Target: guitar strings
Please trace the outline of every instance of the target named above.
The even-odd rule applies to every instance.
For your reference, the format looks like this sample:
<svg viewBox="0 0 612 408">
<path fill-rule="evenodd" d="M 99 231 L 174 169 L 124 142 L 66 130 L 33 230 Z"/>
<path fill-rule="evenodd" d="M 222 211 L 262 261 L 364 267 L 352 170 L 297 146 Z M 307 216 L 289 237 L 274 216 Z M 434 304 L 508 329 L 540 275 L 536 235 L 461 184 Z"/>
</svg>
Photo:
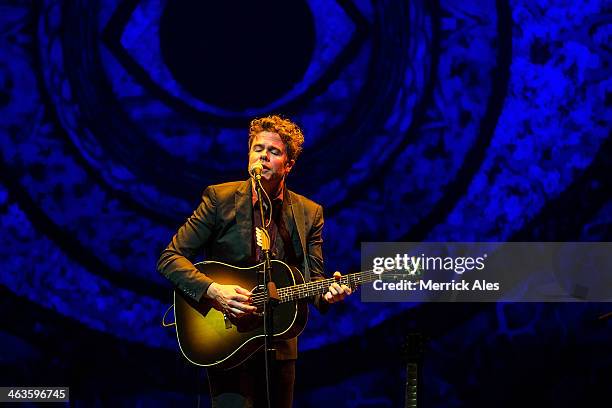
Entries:
<svg viewBox="0 0 612 408">
<path fill-rule="evenodd" d="M 363 280 L 355 274 L 353 275 L 346 275 L 337 280 L 336 278 L 329 278 L 322 280 L 314 281 L 294 286 L 292 292 L 295 293 L 308 292 L 313 289 L 317 290 L 311 295 L 315 295 L 321 290 L 325 291 L 333 283 L 345 284 L 353 289 Z M 260 292 L 255 294 L 251 297 L 252 303 L 263 303 L 268 295 L 264 292 Z M 371 270 L 362 271 L 359 274 L 363 276 L 374 273 L 372 268 Z M 279 288 L 277 292 L 281 292 L 285 293 L 292 289 L 291 287 Z M 287 296 L 280 296 L 282 302 Z M 356 279 L 350 279 L 354 275 Z"/>
<path fill-rule="evenodd" d="M 314 289 L 314 293 L 311 295 L 322 294 L 333 283 L 335 282 L 349 286 L 353 289 L 358 285 L 362 283 L 363 277 L 371 277 L 372 274 L 375 274 L 373 269 L 369 269 L 358 273 L 343 276 L 338 280 L 335 278 L 329 278 L 322 280 L 309 282 L 291 287 L 285 287 L 278 289 L 278 292 L 282 292 L 281 301 L 294 300 L 290 295 L 296 293 L 307 294 Z M 259 292 L 252 296 L 251 298 L 254 304 L 262 304 L 265 300 L 267 296 L 265 292 Z M 396 274 L 388 272 L 387 275 L 395 276 Z"/>
</svg>

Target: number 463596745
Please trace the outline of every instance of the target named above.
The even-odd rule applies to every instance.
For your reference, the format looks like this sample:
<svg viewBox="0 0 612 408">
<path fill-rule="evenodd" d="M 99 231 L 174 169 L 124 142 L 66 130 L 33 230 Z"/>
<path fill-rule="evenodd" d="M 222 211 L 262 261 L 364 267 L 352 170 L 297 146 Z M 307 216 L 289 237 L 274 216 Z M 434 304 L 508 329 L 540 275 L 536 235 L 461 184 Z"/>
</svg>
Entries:
<svg viewBox="0 0 612 408">
<path fill-rule="evenodd" d="M 36 388 L 32 389 L 24 388 L 17 388 L 15 389 L 9 389 L 7 396 L 11 399 L 39 400 L 48 399 L 62 399 L 66 398 L 66 389 L 52 389 Z"/>
</svg>

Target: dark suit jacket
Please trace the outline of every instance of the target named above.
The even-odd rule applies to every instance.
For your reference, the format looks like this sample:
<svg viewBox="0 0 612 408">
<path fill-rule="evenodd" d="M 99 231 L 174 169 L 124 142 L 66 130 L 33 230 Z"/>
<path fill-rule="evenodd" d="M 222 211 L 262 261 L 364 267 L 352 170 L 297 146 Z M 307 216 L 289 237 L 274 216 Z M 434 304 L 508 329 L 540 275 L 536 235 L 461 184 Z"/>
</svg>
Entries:
<svg viewBox="0 0 612 408">
<path fill-rule="evenodd" d="M 180 228 L 158 260 L 157 269 L 185 294 L 199 301 L 206 292 L 212 280 L 194 267 L 192 261 L 195 256 L 203 254 L 207 260 L 215 260 L 239 266 L 247 266 L 250 262 L 252 253 L 253 213 L 251 181 L 247 180 L 210 186 L 205 189 L 200 205 Z M 283 207 L 283 219 L 290 235 L 297 258 L 306 280 L 324 279 L 322 248 L 323 211 L 320 205 L 304 197 L 286 189 L 284 199 L 288 202 Z M 297 339 L 276 343 L 278 359 L 297 359 Z M 320 296 L 313 300 L 316 307 L 324 312 L 328 305 Z"/>
</svg>

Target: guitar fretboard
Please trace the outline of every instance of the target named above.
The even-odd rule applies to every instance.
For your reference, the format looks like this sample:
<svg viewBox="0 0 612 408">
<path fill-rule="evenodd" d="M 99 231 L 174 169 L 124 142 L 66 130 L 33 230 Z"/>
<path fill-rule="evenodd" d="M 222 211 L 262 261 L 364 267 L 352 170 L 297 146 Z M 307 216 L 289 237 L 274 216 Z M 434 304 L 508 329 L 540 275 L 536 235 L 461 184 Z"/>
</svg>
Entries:
<svg viewBox="0 0 612 408">
<path fill-rule="evenodd" d="M 282 288 L 277 290 L 281 303 L 285 302 L 298 300 L 313 296 L 325 294 L 333 283 L 337 283 L 340 285 L 345 285 L 354 290 L 359 286 L 365 283 L 375 281 L 373 280 L 381 279 L 382 275 L 373 272 L 373 269 L 345 275 L 338 278 L 330 278 Z M 406 271 L 385 271 L 384 276 L 392 276 L 400 274 L 400 276 L 405 277 Z"/>
<path fill-rule="evenodd" d="M 405 270 L 385 270 L 383 274 L 375 273 L 372 269 L 360 272 L 344 275 L 339 278 L 329 278 L 296 285 L 278 288 L 277 291 L 280 303 L 300 300 L 309 297 L 325 294 L 333 283 L 337 283 L 340 285 L 345 285 L 354 290 L 360 285 L 380 279 L 384 279 L 384 277 L 407 278 L 418 279 L 420 275 L 410 276 Z M 264 295 L 260 293 L 253 298 L 253 304 L 257 306 L 261 306 L 265 299 Z"/>
</svg>

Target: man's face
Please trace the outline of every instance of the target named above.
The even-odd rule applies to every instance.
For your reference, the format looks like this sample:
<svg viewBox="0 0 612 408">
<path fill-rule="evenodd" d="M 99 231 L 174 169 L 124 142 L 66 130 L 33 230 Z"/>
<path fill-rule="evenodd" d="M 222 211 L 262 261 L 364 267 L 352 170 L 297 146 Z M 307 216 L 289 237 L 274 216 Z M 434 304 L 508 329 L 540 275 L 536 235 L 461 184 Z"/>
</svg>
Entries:
<svg viewBox="0 0 612 408">
<path fill-rule="evenodd" d="M 266 189 L 271 191 L 275 189 L 283 179 L 291 170 L 295 160 L 288 160 L 285 144 L 277 133 L 266 131 L 262 131 L 254 136 L 249 153 L 249 170 L 256 162 L 261 161 L 263 166 L 262 177 L 262 183 Z"/>
</svg>

